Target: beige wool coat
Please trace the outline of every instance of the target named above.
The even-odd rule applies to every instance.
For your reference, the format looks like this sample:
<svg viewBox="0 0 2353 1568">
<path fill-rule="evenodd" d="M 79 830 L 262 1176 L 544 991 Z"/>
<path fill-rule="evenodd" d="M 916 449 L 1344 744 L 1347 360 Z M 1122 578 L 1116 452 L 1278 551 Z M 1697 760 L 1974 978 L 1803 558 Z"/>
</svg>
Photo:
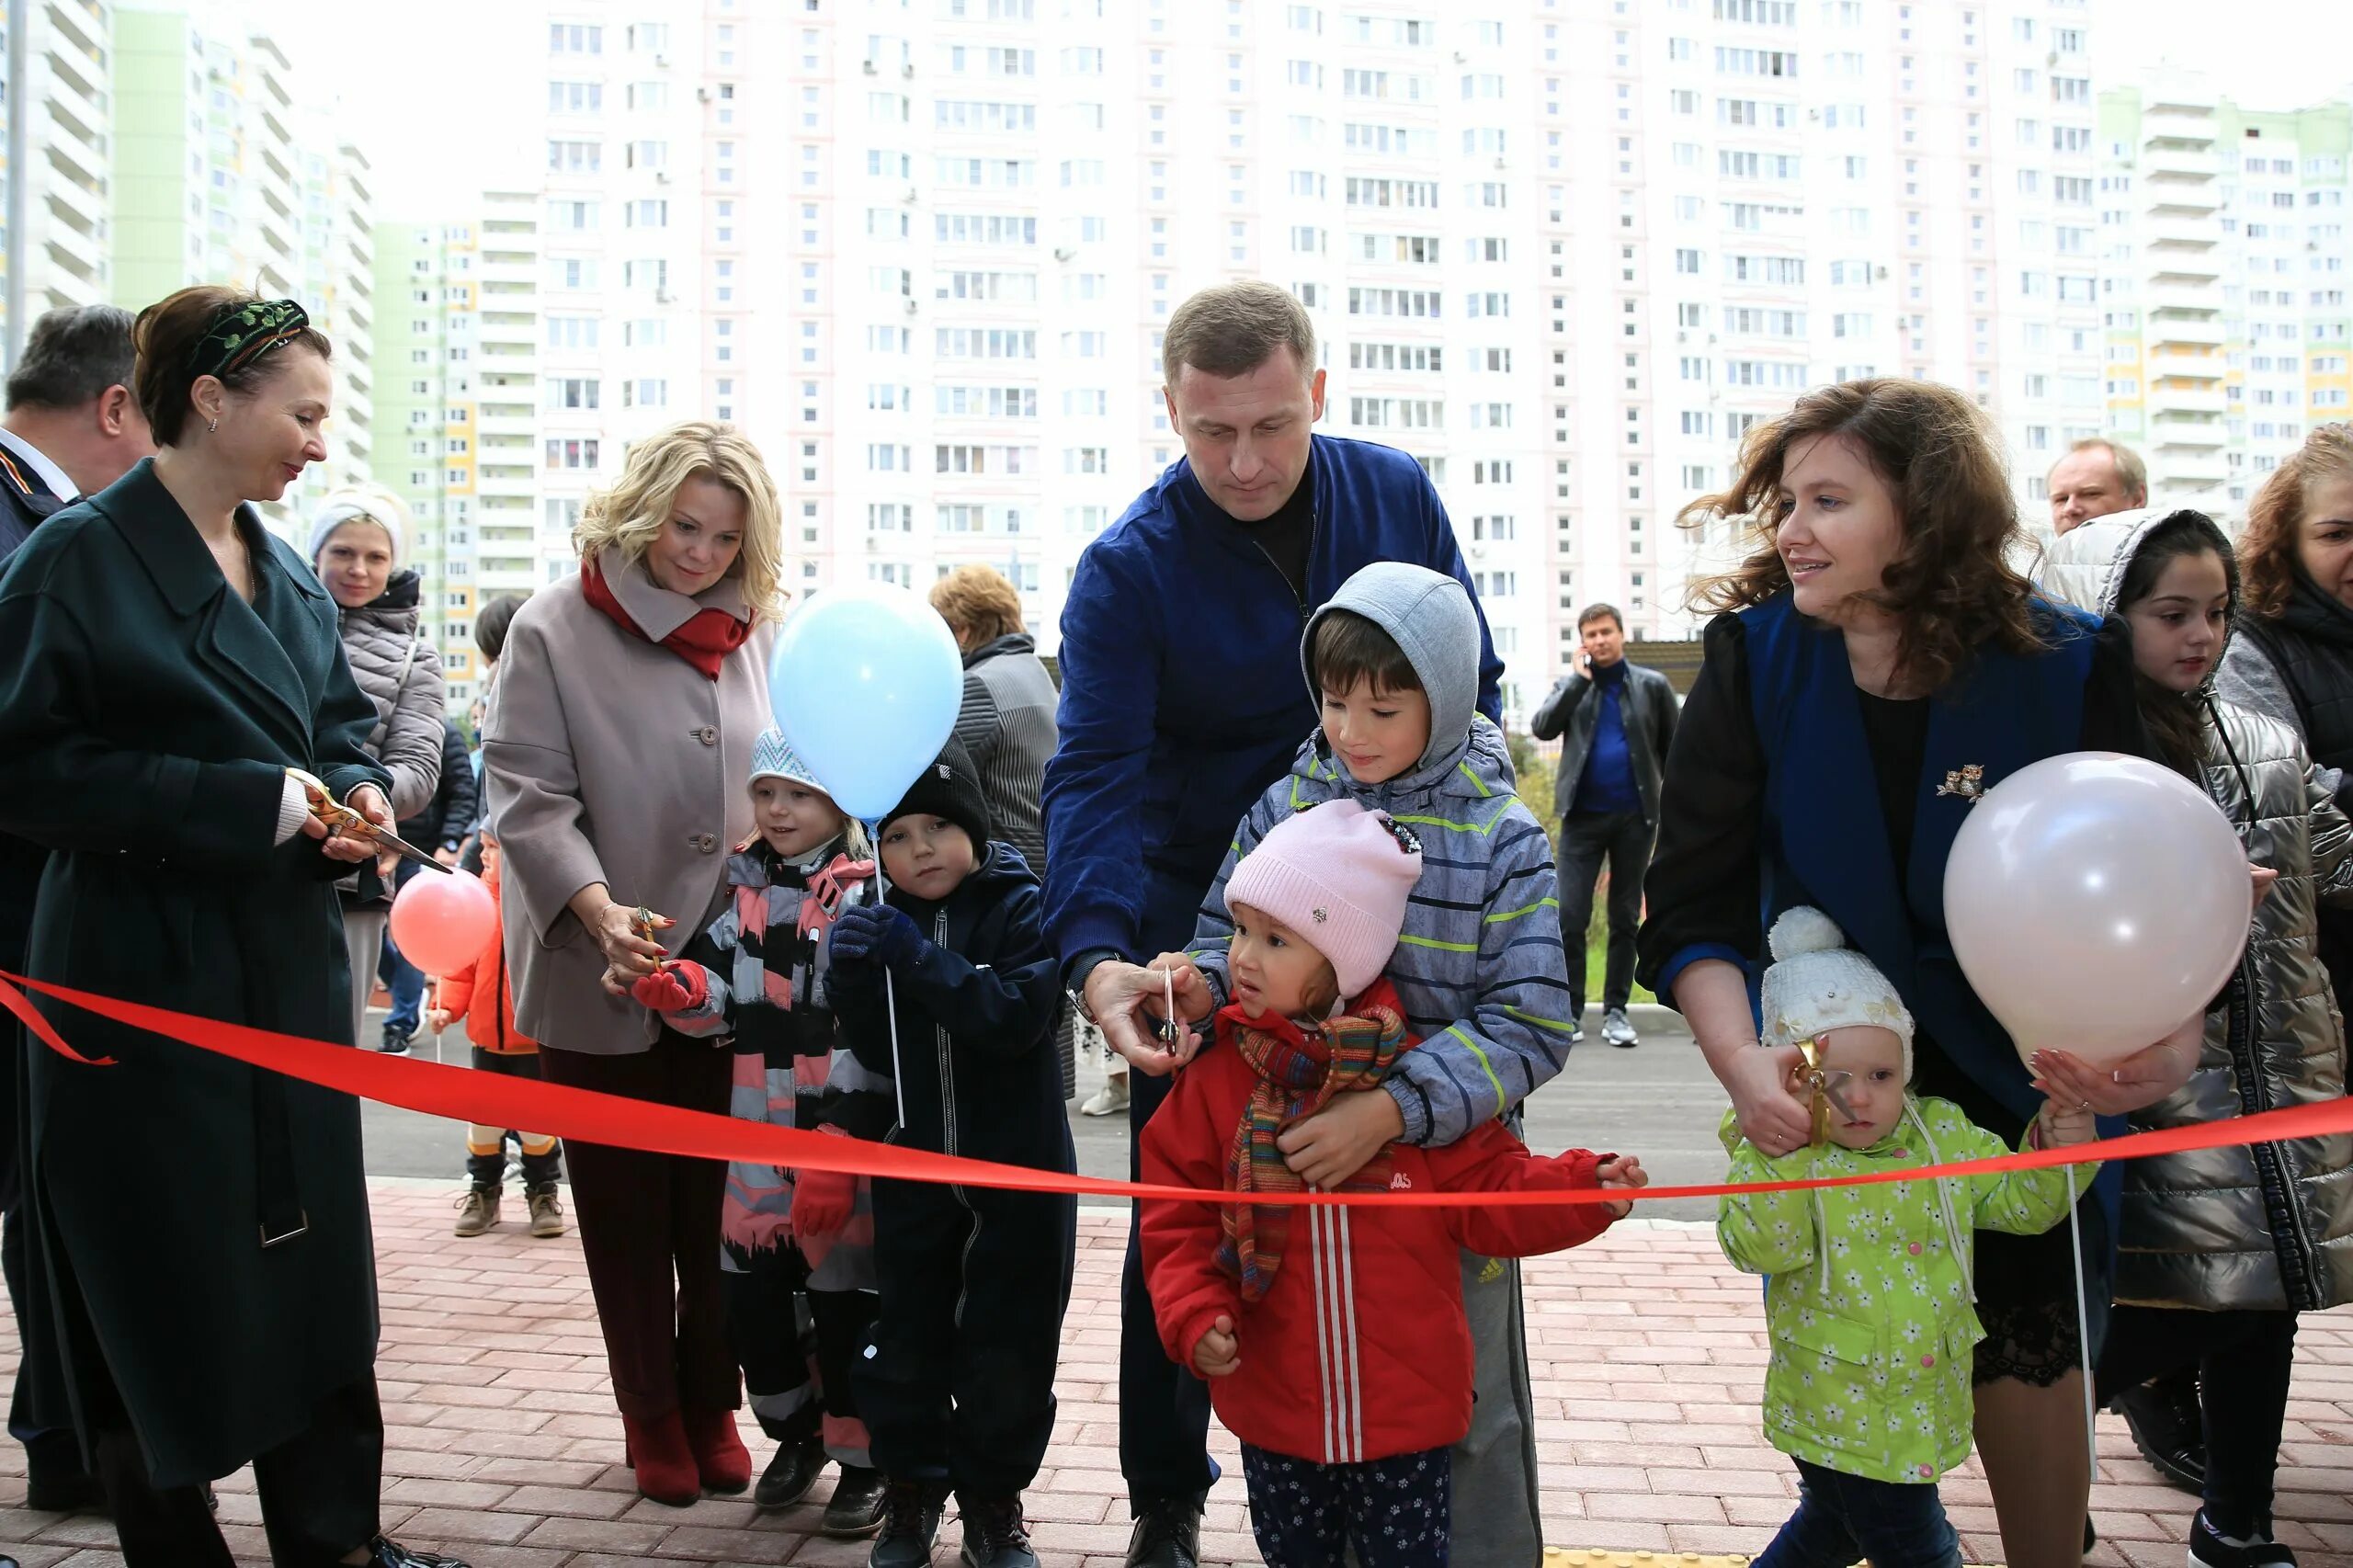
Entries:
<svg viewBox="0 0 2353 1568">
<path fill-rule="evenodd" d="M 645 905 L 678 923 L 659 939 L 675 951 L 715 916 L 724 900 L 727 855 L 753 828 L 747 779 L 755 740 L 771 722 L 766 676 L 773 630 L 763 626 L 726 660 L 715 683 L 657 642 L 634 638 L 587 601 L 576 576 L 535 594 L 514 617 L 483 731 L 487 824 L 504 855 L 504 946 L 519 1030 L 549 1048 L 594 1054 L 630 1054 L 648 1050 L 659 1034 L 659 1015 L 601 989 L 606 961 L 595 937 L 567 908 L 575 892 L 601 881 L 622 905 Z M 748 619 L 739 581 L 731 577 L 693 599 L 665 589 L 608 549 L 601 558 L 607 583 L 649 640 L 667 636 L 701 609 L 715 608 Z"/>
</svg>

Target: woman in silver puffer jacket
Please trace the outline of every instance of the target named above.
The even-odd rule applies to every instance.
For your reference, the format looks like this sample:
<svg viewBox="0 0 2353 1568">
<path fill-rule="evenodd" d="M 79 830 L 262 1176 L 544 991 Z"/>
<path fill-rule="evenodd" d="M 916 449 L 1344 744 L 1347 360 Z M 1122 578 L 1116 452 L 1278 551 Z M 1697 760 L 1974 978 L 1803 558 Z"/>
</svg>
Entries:
<svg viewBox="0 0 2353 1568">
<path fill-rule="evenodd" d="M 2211 687 L 2238 602 L 2237 567 L 2226 535 L 2197 511 L 2133 511 L 2097 519 L 2068 533 L 2055 545 L 2045 589 L 2131 625 L 2145 716 L 2162 750 L 2204 785 L 2240 833 L 2252 862 L 2278 873 L 2254 918 L 2245 958 L 2209 1023 L 2199 1069 L 2181 1091 L 2132 1119 L 2139 1130 L 2194 1125 L 2344 1096 L 2347 1054 L 2342 1016 L 2319 953 L 2317 907 L 2353 904 L 2353 829 L 2290 727 L 2215 697 Z M 2195 1364 L 2203 1426 L 2203 1509 L 2192 1530 L 2199 1562 L 2236 1562 L 2248 1550 L 2268 1562 L 2272 1475 L 2284 1415 L 2297 1312 L 2353 1301 L 2353 1134 L 2177 1153 L 2127 1164 L 2114 1314 L 2097 1373 L 2103 1398 Z"/>
<path fill-rule="evenodd" d="M 417 572 L 398 565 L 407 530 L 405 508 L 389 491 L 360 488 L 329 495 L 313 518 L 309 553 L 315 571 L 338 607 L 343 644 L 354 677 L 377 708 L 378 720 L 366 746 L 392 778 L 391 805 L 395 820 L 406 820 L 430 803 L 438 789 L 446 720 L 445 686 L 438 652 L 420 632 L 420 580 Z M 339 883 L 350 963 L 353 1042 L 358 1044 L 389 919 L 390 881 L 370 864 Z"/>
</svg>

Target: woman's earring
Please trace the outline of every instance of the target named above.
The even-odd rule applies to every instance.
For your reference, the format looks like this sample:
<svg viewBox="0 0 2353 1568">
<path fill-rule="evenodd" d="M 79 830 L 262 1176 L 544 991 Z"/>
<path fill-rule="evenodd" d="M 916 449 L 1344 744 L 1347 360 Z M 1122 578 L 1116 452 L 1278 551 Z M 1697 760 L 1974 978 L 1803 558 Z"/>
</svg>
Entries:
<svg viewBox="0 0 2353 1568">
<path fill-rule="evenodd" d="M 208 421 L 208 433 L 212 433 L 217 432 L 219 423 L 217 417 Z"/>
</svg>

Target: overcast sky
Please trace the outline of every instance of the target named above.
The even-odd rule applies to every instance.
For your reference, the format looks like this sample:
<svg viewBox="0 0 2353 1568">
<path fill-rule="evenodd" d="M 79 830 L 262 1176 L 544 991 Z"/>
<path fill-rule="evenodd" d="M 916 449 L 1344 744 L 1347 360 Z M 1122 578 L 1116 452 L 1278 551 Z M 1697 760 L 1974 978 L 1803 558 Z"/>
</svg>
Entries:
<svg viewBox="0 0 2353 1568">
<path fill-rule="evenodd" d="M 315 0 L 308 6 L 273 6 L 261 13 L 303 74 L 330 81 L 342 104 L 341 122 L 357 130 L 378 171 L 379 210 L 389 217 L 427 216 L 444 207 L 449 187 L 462 190 L 535 175 L 537 119 L 543 103 L 539 6 L 517 0 Z M 2353 3 L 2331 0 L 2090 0 L 2097 86 L 2109 86 L 2167 59 L 2199 63 L 2216 90 L 2256 108 L 2301 108 L 2353 87 Z"/>
</svg>

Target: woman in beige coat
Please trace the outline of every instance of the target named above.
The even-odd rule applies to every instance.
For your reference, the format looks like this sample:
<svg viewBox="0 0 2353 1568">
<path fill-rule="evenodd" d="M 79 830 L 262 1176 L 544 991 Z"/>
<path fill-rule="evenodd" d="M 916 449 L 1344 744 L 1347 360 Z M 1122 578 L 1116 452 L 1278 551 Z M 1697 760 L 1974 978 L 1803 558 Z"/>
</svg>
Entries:
<svg viewBox="0 0 2353 1568">
<path fill-rule="evenodd" d="M 577 530 L 581 574 L 531 597 L 510 625 L 483 737 L 489 824 L 506 857 L 505 942 L 519 1029 L 542 1042 L 543 1074 L 552 1082 L 723 1115 L 731 1092 L 729 1054 L 672 1032 L 626 992 L 665 955 L 660 931 L 699 932 L 724 902 L 726 856 L 753 828 L 745 779 L 755 739 L 769 722 L 765 633 L 779 600 L 782 522 L 774 487 L 756 448 L 729 426 L 689 422 L 638 443 L 617 486 L 590 499 Z M 571 1143 L 573 1187 L 580 1232 L 638 1486 L 649 1498 L 684 1506 L 704 1490 L 738 1493 L 750 1484 L 750 1457 L 736 1434 L 737 1368 L 724 1336 L 719 1285 L 722 1163 Z"/>
</svg>

